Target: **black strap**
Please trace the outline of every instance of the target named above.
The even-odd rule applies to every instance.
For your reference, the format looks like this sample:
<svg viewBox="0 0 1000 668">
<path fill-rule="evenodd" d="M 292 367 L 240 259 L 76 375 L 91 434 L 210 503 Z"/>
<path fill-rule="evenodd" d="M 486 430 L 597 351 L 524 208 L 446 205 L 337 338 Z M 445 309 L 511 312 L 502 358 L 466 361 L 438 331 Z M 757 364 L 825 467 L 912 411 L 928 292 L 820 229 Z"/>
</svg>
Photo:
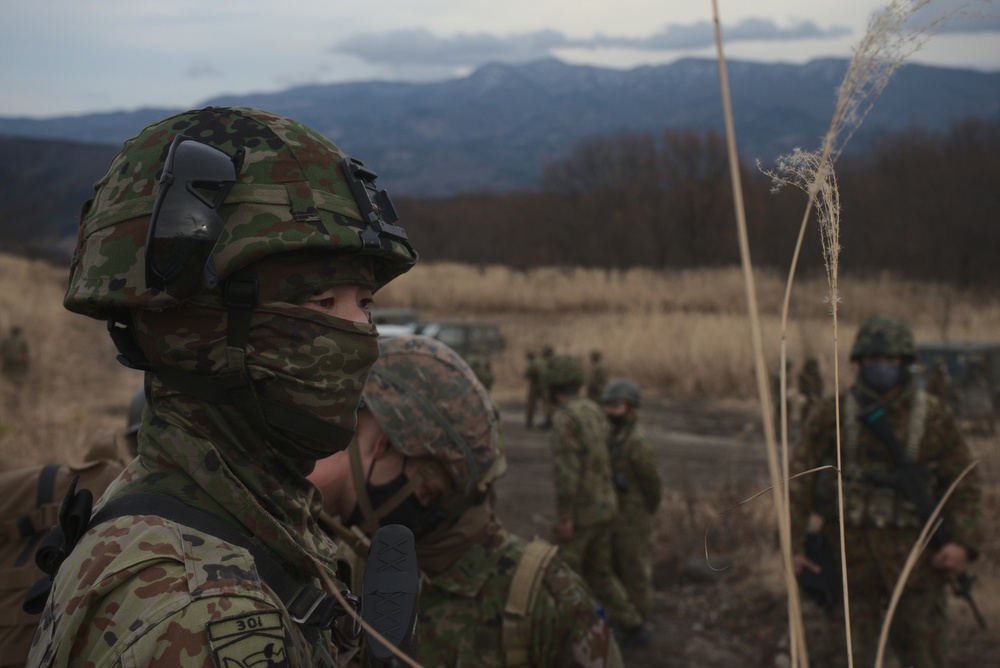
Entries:
<svg viewBox="0 0 1000 668">
<path fill-rule="evenodd" d="M 56 475 L 61 467 L 61 465 L 56 463 L 51 463 L 44 466 L 39 476 L 38 486 L 36 498 L 36 507 L 40 508 L 53 502 Z"/>
<path fill-rule="evenodd" d="M 248 551 L 253 558 L 259 575 L 283 602 L 294 622 L 299 625 L 309 641 L 314 643 L 318 637 L 318 630 L 330 628 L 338 618 L 346 613 L 337 598 L 309 585 L 300 584 L 282 568 L 267 548 L 229 523 L 210 513 L 190 506 L 173 497 L 152 493 L 123 495 L 108 502 L 85 523 L 87 529 L 124 516 L 155 516 L 176 522 L 181 525 L 216 537 Z M 62 526 L 56 526 L 35 558 L 46 563 L 45 571 L 53 575 L 83 532 L 75 532 L 75 538 L 65 539 Z M 32 588 L 33 609 L 28 612 L 41 612 L 38 598 L 43 606 L 52 582 L 46 578 L 47 585 L 42 592 Z M 352 604 L 357 600 L 345 592 L 344 597 Z M 42 556 L 46 545 L 50 546 L 47 556 Z M 25 610 L 30 602 L 26 599 Z"/>
</svg>

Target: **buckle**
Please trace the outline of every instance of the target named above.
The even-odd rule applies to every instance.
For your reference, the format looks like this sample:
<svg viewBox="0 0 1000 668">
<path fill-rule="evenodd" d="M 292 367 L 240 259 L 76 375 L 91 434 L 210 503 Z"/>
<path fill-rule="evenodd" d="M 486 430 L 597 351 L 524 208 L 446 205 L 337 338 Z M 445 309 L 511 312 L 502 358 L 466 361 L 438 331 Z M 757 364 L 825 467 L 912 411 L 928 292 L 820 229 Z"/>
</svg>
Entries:
<svg viewBox="0 0 1000 668">
<path fill-rule="evenodd" d="M 287 606 L 288 611 L 293 621 L 297 624 L 309 624 L 308 620 L 322 603 L 326 596 L 322 591 L 312 587 L 306 586 L 300 586 Z M 307 608 L 304 612 L 300 613 L 294 611 L 302 606 Z"/>
</svg>

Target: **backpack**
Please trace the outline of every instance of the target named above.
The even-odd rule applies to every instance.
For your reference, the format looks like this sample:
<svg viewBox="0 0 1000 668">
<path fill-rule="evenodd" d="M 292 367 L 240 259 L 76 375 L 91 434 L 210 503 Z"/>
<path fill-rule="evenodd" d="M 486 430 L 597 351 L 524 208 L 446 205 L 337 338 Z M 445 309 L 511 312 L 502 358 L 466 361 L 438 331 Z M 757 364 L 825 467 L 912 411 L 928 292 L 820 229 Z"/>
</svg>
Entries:
<svg viewBox="0 0 1000 668">
<path fill-rule="evenodd" d="M 41 615 L 23 612 L 22 602 L 31 585 L 45 575 L 35 564 L 34 552 L 51 527 L 57 524 L 60 505 L 74 477 L 79 476 L 79 486 L 89 489 L 98 498 L 125 467 L 114 458 L 116 453 L 112 440 L 111 447 L 94 447 L 88 454 L 84 463 L 75 465 L 53 463 L 0 472 L 0 591 L 0 668 L 24 665 Z"/>
</svg>

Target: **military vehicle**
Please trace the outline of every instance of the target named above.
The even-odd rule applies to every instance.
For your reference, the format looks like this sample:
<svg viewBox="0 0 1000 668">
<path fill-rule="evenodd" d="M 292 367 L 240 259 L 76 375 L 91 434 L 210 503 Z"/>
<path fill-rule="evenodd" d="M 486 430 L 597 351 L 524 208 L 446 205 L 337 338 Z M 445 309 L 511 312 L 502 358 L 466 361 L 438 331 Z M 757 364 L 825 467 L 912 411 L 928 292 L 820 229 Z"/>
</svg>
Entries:
<svg viewBox="0 0 1000 668">
<path fill-rule="evenodd" d="M 950 381 L 950 402 L 957 417 L 987 423 L 990 431 L 996 414 L 1000 411 L 1000 343 L 961 341 L 938 341 L 917 344 L 918 359 L 925 371 L 929 371 L 942 360 L 947 368 Z"/>
<path fill-rule="evenodd" d="M 505 343 L 496 324 L 472 321 L 437 321 L 419 324 L 414 333 L 437 339 L 450 347 L 464 358 L 474 354 L 489 356 L 504 349 Z"/>
</svg>

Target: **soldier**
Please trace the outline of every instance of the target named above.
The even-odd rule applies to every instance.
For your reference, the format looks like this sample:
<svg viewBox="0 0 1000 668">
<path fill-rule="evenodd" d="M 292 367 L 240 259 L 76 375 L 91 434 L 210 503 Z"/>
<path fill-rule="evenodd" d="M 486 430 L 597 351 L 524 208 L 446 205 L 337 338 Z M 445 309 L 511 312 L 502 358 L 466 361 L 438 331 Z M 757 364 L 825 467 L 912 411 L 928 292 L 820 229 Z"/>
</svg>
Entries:
<svg viewBox="0 0 1000 668">
<path fill-rule="evenodd" d="M 413 265 L 416 257 L 375 174 L 318 133 L 290 119 L 254 109 L 213 107 L 181 113 L 149 126 L 124 145 L 84 209 L 65 302 L 68 309 L 105 321 L 124 361 L 145 371 L 149 402 L 138 433 L 138 456 L 105 492 L 95 519 L 82 492 L 68 500 L 67 515 L 79 513 L 85 533 L 64 525 L 62 544 L 46 567 L 57 568 L 59 553 L 69 552 L 55 575 L 28 666 L 136 665 L 230 665 L 333 666 L 338 650 L 358 640 L 345 623 L 351 601 L 338 592 L 344 573 L 332 542 L 316 524 L 323 507 L 313 485 L 304 477 L 318 459 L 346 447 L 352 437 L 363 383 L 378 354 L 376 330 L 369 320 L 372 293 Z"/>
<path fill-rule="evenodd" d="M 382 351 L 364 389 L 364 407 L 359 413 L 357 434 L 347 454 L 339 453 L 319 462 L 310 477 L 324 494 L 327 510 L 340 519 L 328 525 L 362 554 L 357 535 L 343 525 L 360 527 L 369 535 L 379 526 L 395 522 L 409 527 L 417 538 L 418 562 L 427 579 L 420 595 L 421 622 L 418 631 L 418 661 L 425 666 L 613 666 L 621 664 L 611 632 L 581 579 L 560 561 L 553 546 L 539 539 L 529 542 L 509 533 L 493 514 L 488 492 L 500 473 L 497 431 L 487 394 L 466 363 L 443 343 L 425 337 L 402 336 L 382 342 Z"/>
<path fill-rule="evenodd" d="M 608 381 L 608 374 L 607 370 L 602 363 L 602 353 L 598 350 L 592 350 L 590 356 L 590 368 L 586 383 L 586 391 L 587 397 L 596 403 L 601 402 L 604 389 Z"/>
<path fill-rule="evenodd" d="M 798 376 L 798 390 L 804 400 L 800 410 L 800 425 L 805 424 L 812 409 L 823 397 L 823 381 L 819 369 L 818 359 L 809 356 Z"/>
<path fill-rule="evenodd" d="M 899 473 L 884 435 L 881 439 L 860 418 L 872 420 L 884 414 L 907 457 L 917 463 L 936 501 L 969 463 L 970 453 L 955 425 L 951 412 L 920 388 L 909 368 L 916 354 L 913 336 L 905 323 L 896 318 L 880 314 L 862 324 L 850 353 L 858 373 L 852 389 L 841 396 L 841 453 L 844 476 L 845 535 L 854 666 L 873 665 L 877 641 L 888 599 L 924 521 L 914 513 L 914 504 L 889 482 Z M 902 666 L 944 666 L 947 629 L 943 584 L 965 571 L 979 539 L 978 522 L 979 487 L 975 480 L 967 477 L 956 489 L 942 512 L 950 540 L 922 558 L 910 576 L 891 625 L 890 642 Z M 793 538 L 801 546 L 808 522 L 824 521 L 820 532 L 834 555 L 828 567 L 840 573 L 836 475 L 829 469 L 814 476 L 794 478 L 790 483 Z M 791 469 L 796 472 L 838 462 L 834 397 L 819 403 L 800 436 Z M 832 665 L 847 665 L 843 606 L 837 597 L 827 615 L 827 650 Z M 793 555 L 795 572 L 823 573 L 816 556 Z"/>
<path fill-rule="evenodd" d="M 525 418 L 525 426 L 529 429 L 533 429 L 536 407 L 539 403 L 543 406 L 547 403 L 545 399 L 544 374 L 544 364 L 532 350 L 527 350 L 526 354 L 527 366 L 524 376 L 528 383 Z"/>
<path fill-rule="evenodd" d="M 554 355 L 554 348 L 550 345 L 544 345 L 541 352 L 542 384 L 543 389 L 542 396 L 543 401 L 542 405 L 545 418 L 541 428 L 548 430 L 552 428 L 552 418 L 554 407 L 551 400 L 551 391 L 548 376 Z"/>
<path fill-rule="evenodd" d="M 617 379 L 607 384 L 601 398 L 603 410 L 611 426 L 611 433 L 608 444 L 613 480 L 618 502 L 618 517 L 614 524 L 612 537 L 615 572 L 625 588 L 629 599 L 633 602 L 645 621 L 649 621 L 651 617 L 653 542 L 653 518 L 660 503 L 662 482 L 652 450 L 638 422 L 640 394 L 635 383 L 627 379 Z"/>
<path fill-rule="evenodd" d="M 607 421 L 599 405 L 580 395 L 584 379 L 583 369 L 578 359 L 570 355 L 554 356 L 547 372 L 551 399 L 555 407 L 551 439 L 557 519 L 553 531 L 564 561 L 582 576 L 605 607 L 623 648 L 646 645 L 650 642 L 650 633 L 635 605 L 628 598 L 620 580 L 613 573 L 611 531 L 617 510 L 617 501 L 612 481 L 612 473 L 607 445 L 609 432 Z"/>
</svg>

